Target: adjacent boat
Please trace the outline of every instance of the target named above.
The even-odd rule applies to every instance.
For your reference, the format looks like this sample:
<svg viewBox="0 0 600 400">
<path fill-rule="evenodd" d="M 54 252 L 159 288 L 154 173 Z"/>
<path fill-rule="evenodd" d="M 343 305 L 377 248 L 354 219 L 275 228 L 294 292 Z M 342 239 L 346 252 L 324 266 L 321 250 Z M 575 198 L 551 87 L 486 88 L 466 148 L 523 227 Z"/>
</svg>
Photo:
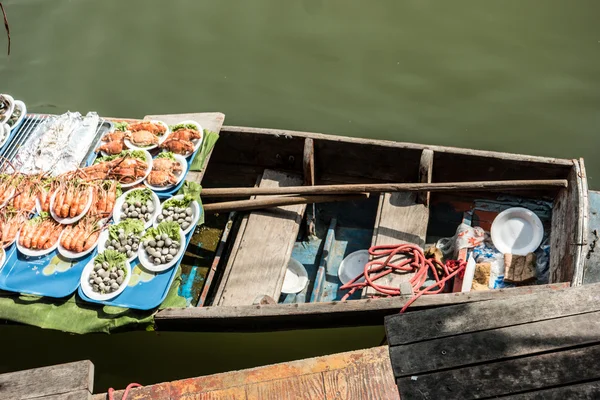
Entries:
<svg viewBox="0 0 600 400">
<path fill-rule="evenodd" d="M 398 312 L 408 297 L 381 297 L 369 289 L 355 293 L 346 301 L 340 301 L 346 292 L 341 290 L 338 269 L 343 257 L 377 244 L 412 243 L 422 246 L 453 235 L 460 222 L 481 226 L 488 231 L 495 214 L 512 205 L 524 206 L 536 211 L 549 235 L 546 247 L 549 251 L 548 284 L 553 287 L 583 284 L 588 212 L 587 183 L 583 159 L 562 159 L 310 133 L 272 129 L 224 126 L 205 170 L 197 176 L 204 188 L 253 187 L 400 182 L 451 182 L 562 179 L 567 181 L 568 187 L 532 188 L 525 187 L 517 190 L 428 193 L 383 193 L 359 200 L 311 205 L 291 205 L 265 210 L 221 215 L 217 218 L 223 227 L 223 233 L 210 267 L 187 308 L 162 310 L 155 315 L 159 329 L 190 330 L 257 330 L 380 324 L 384 315 Z M 538 285 L 502 290 L 422 296 L 412 307 L 425 307 L 485 299 L 538 290 L 547 286 Z M 306 267 L 309 282 L 299 294 L 281 293 L 286 267 L 291 257 Z M 390 283 L 397 286 L 404 279 L 395 277 Z M 205 205 L 213 201 L 226 199 L 203 198 Z M 216 217 L 207 216 L 208 225 Z"/>
</svg>

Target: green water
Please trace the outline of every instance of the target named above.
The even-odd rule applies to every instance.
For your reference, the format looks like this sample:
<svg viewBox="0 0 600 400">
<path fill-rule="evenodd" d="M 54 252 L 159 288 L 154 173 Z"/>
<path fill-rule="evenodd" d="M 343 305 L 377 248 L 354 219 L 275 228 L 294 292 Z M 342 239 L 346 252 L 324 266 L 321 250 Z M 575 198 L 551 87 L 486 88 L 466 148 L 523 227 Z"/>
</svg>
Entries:
<svg viewBox="0 0 600 400">
<path fill-rule="evenodd" d="M 12 30 L 12 56 L 0 55 L 0 90 L 24 100 L 32 112 L 96 111 L 105 116 L 141 117 L 147 114 L 210 111 L 224 111 L 227 124 L 272 127 L 571 158 L 585 156 L 590 186 L 600 188 L 593 179 L 600 174 L 600 162 L 596 156 L 600 123 L 600 3 L 596 0 L 501 0 L 493 1 L 401 0 L 379 1 L 320 0 L 186 1 L 126 0 L 3 0 Z M 90 357 L 97 366 L 97 390 L 105 389 L 107 385 L 122 386 L 132 380 L 148 383 L 377 345 L 384 333 L 380 327 L 373 328 L 244 335 L 239 334 L 149 333 L 80 337 L 30 328 L 0 326 L 3 345 L 0 369 L 10 370 Z M 122 359 L 116 346 L 129 348 Z M 0 34 L 0 51 L 7 42 Z"/>
</svg>

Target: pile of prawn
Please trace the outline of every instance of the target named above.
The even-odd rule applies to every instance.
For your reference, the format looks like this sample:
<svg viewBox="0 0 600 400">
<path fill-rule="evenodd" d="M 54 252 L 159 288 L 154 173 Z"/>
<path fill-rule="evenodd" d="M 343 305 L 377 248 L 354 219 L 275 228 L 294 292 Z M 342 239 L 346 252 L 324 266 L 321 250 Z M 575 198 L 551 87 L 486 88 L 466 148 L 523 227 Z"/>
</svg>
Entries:
<svg viewBox="0 0 600 400">
<path fill-rule="evenodd" d="M 22 227 L 19 236 L 19 245 L 26 248 L 34 250 L 47 250 L 56 244 L 63 230 L 64 226 L 58 223 L 46 214 L 44 214 L 27 221 Z"/>
<path fill-rule="evenodd" d="M 91 191 L 91 184 L 75 178 L 76 179 L 60 180 L 55 192 L 53 205 L 51 204 L 52 210 L 55 216 L 62 218 L 72 218 L 80 215 L 84 212 L 93 191 L 93 188 Z"/>
<path fill-rule="evenodd" d="M 0 247 L 5 248 L 14 242 L 18 232 L 28 219 L 29 217 L 29 212 L 16 210 L 11 207 L 4 207 L 0 212 Z"/>
<path fill-rule="evenodd" d="M 61 246 L 66 249 L 75 253 L 80 253 L 88 250 L 94 246 L 98 239 L 102 228 L 101 218 L 98 215 L 94 216 L 88 215 L 76 224 L 67 226 L 61 236 L 60 241 Z"/>
</svg>

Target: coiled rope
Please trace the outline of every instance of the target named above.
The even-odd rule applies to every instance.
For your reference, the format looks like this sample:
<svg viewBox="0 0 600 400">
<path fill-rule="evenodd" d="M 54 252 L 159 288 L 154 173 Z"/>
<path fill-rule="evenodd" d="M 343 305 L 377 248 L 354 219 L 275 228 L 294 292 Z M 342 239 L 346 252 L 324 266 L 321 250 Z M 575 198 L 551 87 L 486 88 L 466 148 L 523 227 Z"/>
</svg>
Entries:
<svg viewBox="0 0 600 400">
<path fill-rule="evenodd" d="M 355 292 L 368 286 L 387 296 L 396 296 L 401 295 L 400 288 L 376 283 L 377 280 L 395 271 L 401 271 L 406 273 L 415 272 L 409 281 L 413 290 L 413 296 L 400 310 L 401 314 L 416 300 L 423 295 L 438 294 L 444 290 L 446 282 L 463 271 L 466 266 L 466 262 L 461 260 L 449 260 L 444 264 L 434 258 L 426 258 L 423 251 L 419 246 L 412 244 L 402 244 L 398 245 L 380 245 L 369 248 L 369 254 L 379 259 L 367 262 L 362 273 L 349 282 L 340 287 L 341 290 L 350 290 L 341 300 L 346 300 Z M 427 280 L 429 270 L 435 281 L 432 285 L 421 289 Z M 391 262 L 395 255 L 404 255 L 403 259 L 395 263 Z M 358 282 L 357 281 L 364 277 L 364 281 Z M 438 268 L 441 272 L 441 277 L 438 273 Z"/>
</svg>

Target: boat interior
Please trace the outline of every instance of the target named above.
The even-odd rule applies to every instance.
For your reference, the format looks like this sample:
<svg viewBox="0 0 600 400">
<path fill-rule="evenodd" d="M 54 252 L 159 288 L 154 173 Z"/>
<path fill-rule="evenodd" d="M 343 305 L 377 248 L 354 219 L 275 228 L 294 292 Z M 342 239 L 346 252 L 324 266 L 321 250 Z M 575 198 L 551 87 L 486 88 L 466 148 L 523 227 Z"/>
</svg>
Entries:
<svg viewBox="0 0 600 400">
<path fill-rule="evenodd" d="M 339 301 L 344 297 L 338 272 L 342 260 L 352 252 L 383 244 L 412 243 L 425 248 L 442 238 L 452 237 L 461 223 L 482 227 L 487 233 L 496 215 L 509 207 L 522 206 L 534 211 L 544 225 L 544 240 L 542 246 L 549 257 L 547 274 L 535 283 L 569 282 L 574 285 L 581 284 L 583 258 L 580 247 L 587 217 L 587 186 L 583 161 L 547 158 L 453 148 L 351 138 L 299 132 L 224 126 L 201 180 L 204 188 L 265 187 L 360 183 L 413 183 L 556 179 L 568 180 L 568 188 L 533 189 L 525 187 L 517 190 L 429 193 L 389 193 L 373 194 L 365 199 L 331 203 L 291 205 L 257 211 L 206 215 L 205 223 L 190 247 L 182 265 L 182 282 L 179 293 L 186 297 L 190 306 L 206 307 L 263 305 L 275 302 L 279 304 L 306 304 Z M 306 268 L 308 283 L 300 293 L 282 294 L 283 280 L 290 257 Z M 378 293 L 366 288 L 351 295 L 350 300 L 378 297 Z M 204 204 L 232 199 L 203 198 Z M 407 278 L 392 275 L 390 283 L 395 284 Z"/>
</svg>

